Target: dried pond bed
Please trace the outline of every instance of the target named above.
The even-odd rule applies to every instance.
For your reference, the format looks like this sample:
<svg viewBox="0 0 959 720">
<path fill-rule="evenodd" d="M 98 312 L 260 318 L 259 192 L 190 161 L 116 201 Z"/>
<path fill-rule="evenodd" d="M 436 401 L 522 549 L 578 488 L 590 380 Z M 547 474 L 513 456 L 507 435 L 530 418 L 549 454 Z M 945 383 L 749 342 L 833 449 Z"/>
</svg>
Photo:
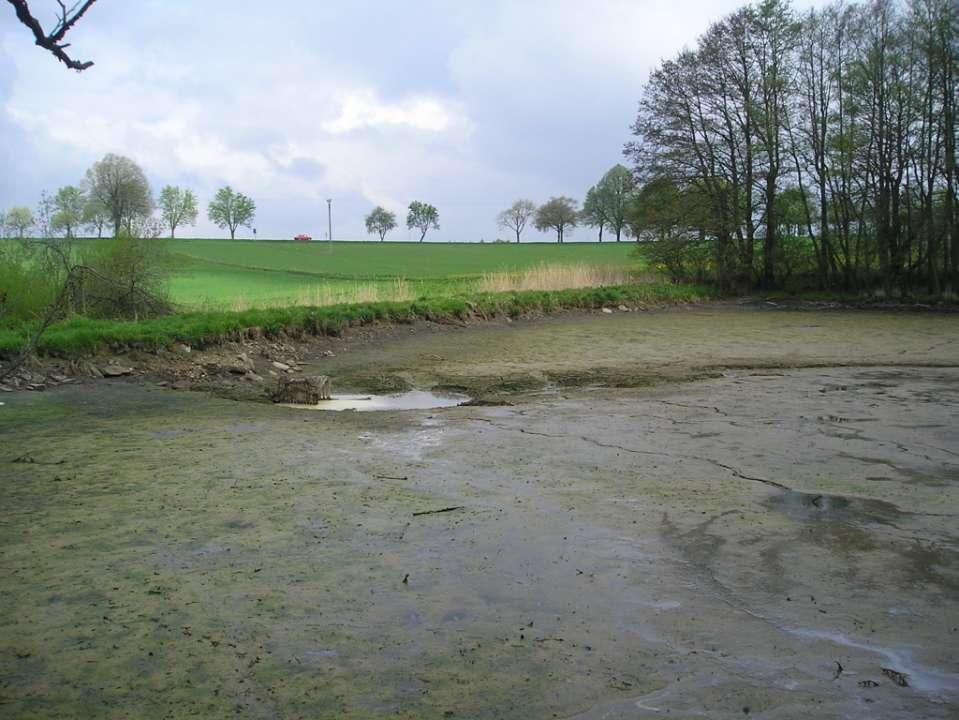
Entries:
<svg viewBox="0 0 959 720">
<path fill-rule="evenodd" d="M 457 385 L 502 377 L 545 377 L 548 371 L 585 373 L 594 366 L 650 373 L 673 356 L 685 374 L 708 372 L 718 377 L 646 387 L 580 389 L 558 385 L 510 395 L 511 406 L 375 413 L 306 413 L 264 404 L 241 403 L 120 380 L 38 393 L 7 393 L 0 411 L 3 579 L 0 583 L 0 713 L 13 717 L 469 717 L 743 717 L 953 717 L 959 709 L 959 534 L 959 369 L 959 319 L 894 316 L 887 325 L 838 314 L 790 317 L 804 324 L 779 338 L 751 314 L 652 316 L 547 322 L 536 326 L 432 334 L 385 345 L 357 342 L 316 363 L 358 373 L 372 361 L 409 381 Z M 903 367 L 722 370 L 722 365 L 784 365 L 789 361 L 899 364 Z"/>
</svg>

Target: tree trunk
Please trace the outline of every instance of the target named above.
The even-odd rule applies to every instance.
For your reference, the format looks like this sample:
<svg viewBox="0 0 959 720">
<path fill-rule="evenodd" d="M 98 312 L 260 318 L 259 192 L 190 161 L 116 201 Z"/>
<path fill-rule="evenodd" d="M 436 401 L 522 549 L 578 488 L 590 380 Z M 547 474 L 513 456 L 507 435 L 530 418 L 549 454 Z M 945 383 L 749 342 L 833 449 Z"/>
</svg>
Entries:
<svg viewBox="0 0 959 720">
<path fill-rule="evenodd" d="M 956 56 L 947 40 L 950 34 L 947 32 L 948 24 L 944 19 L 940 28 L 940 50 L 943 54 L 942 89 L 943 112 L 942 116 L 944 143 L 944 171 L 946 183 L 946 194 L 944 203 L 945 235 L 945 242 L 950 251 L 948 272 L 951 278 L 951 288 L 953 293 L 959 292 L 959 230 L 957 230 L 955 201 L 956 149 L 955 105 L 956 91 L 955 60 Z"/>
<path fill-rule="evenodd" d="M 762 287 L 767 290 L 773 287 L 775 277 L 774 272 L 774 263 L 776 247 L 776 219 L 775 208 L 776 186 L 776 176 L 771 172 L 766 175 L 766 227 L 763 242 L 763 268 Z"/>
</svg>

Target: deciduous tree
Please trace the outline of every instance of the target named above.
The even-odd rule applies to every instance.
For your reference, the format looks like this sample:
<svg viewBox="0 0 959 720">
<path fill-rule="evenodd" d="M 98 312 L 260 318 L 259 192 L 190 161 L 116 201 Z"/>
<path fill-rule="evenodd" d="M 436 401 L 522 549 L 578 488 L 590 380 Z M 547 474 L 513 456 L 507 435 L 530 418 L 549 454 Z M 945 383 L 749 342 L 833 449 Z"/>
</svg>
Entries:
<svg viewBox="0 0 959 720">
<path fill-rule="evenodd" d="M 650 74 L 633 128 L 636 139 L 625 149 L 643 183 L 665 178 L 684 192 L 693 189 L 709 210 L 698 231 L 713 255 L 707 269 L 719 284 L 730 289 L 751 284 L 770 286 L 802 275 L 804 283 L 910 294 L 918 284 L 934 296 L 948 288 L 959 289 L 959 250 L 955 164 L 959 7 L 954 0 L 874 0 L 857 4 L 836 3 L 796 18 L 787 0 L 759 0 L 712 25 L 694 47 L 665 62 Z"/>
<path fill-rule="evenodd" d="M 53 199 L 53 214 L 51 220 L 51 226 L 55 230 L 64 232 L 67 238 L 74 238 L 76 229 L 82 224 L 84 210 L 87 200 L 85 195 L 81 188 L 74 186 L 66 186 L 59 189 Z"/>
<path fill-rule="evenodd" d="M 416 227 L 420 232 L 419 242 L 423 242 L 428 230 L 433 229 L 439 230 L 438 216 L 439 217 L 437 209 L 430 204 L 417 201 L 413 201 L 409 206 L 407 218 L 407 227 L 411 229 Z"/>
<path fill-rule="evenodd" d="M 97 162 L 87 171 L 84 183 L 84 188 L 89 199 L 106 210 L 114 226 L 114 236 L 118 236 L 123 227 L 130 228 L 134 220 L 149 216 L 153 208 L 150 186 L 142 169 L 132 160 L 126 157 L 108 153 L 102 160 Z"/>
<path fill-rule="evenodd" d="M 537 209 L 533 225 L 540 231 L 555 230 L 557 234 L 557 242 L 563 244 L 566 230 L 576 226 L 579 216 L 576 200 L 565 196 L 553 197 Z"/>
<path fill-rule="evenodd" d="M 109 213 L 105 207 L 97 201 L 87 197 L 83 210 L 82 221 L 85 226 L 92 231 L 96 229 L 97 238 L 102 238 L 103 229 L 109 221 Z"/>
<path fill-rule="evenodd" d="M 365 225 L 368 233 L 371 234 L 375 233 L 379 235 L 381 242 L 385 240 L 385 235 L 397 225 L 395 214 L 377 205 L 365 218 Z"/>
<path fill-rule="evenodd" d="M 627 212 L 636 190 L 636 183 L 631 172 L 624 165 L 618 164 L 605 173 L 598 184 L 588 190 L 580 217 L 585 224 L 599 229 L 599 241 L 602 242 L 604 228 L 608 228 L 615 233 L 617 242 L 621 241 L 622 232 L 627 228 Z"/>
<path fill-rule="evenodd" d="M 175 237 L 175 229 L 182 225 L 194 225 L 198 216 L 197 201 L 191 190 L 169 185 L 163 187 L 160 193 L 159 202 L 160 213 L 164 223 L 169 229 L 171 238 Z"/>
<path fill-rule="evenodd" d="M 16 234 L 18 238 L 23 239 L 28 231 L 34 226 L 35 222 L 34 216 L 32 212 L 29 208 L 20 206 L 12 208 L 6 215 L 5 224 Z"/>
<path fill-rule="evenodd" d="M 521 239 L 521 235 L 524 230 L 536 211 L 536 206 L 532 201 L 525 199 L 518 199 L 508 208 L 497 215 L 497 226 L 504 230 L 508 230 L 514 233 L 516 238 L 516 242 L 519 243 Z"/>
<path fill-rule="evenodd" d="M 598 242 L 603 242 L 603 233 L 609 221 L 608 211 L 598 188 L 594 185 L 587 192 L 580 215 L 580 220 L 583 225 L 598 228 Z"/>
<path fill-rule="evenodd" d="M 208 204 L 208 218 L 220 228 L 229 229 L 231 239 L 235 239 L 235 231 L 240 225 L 249 227 L 252 223 L 256 209 L 254 201 L 241 193 L 235 192 L 229 185 L 218 190 L 213 200 Z"/>
</svg>

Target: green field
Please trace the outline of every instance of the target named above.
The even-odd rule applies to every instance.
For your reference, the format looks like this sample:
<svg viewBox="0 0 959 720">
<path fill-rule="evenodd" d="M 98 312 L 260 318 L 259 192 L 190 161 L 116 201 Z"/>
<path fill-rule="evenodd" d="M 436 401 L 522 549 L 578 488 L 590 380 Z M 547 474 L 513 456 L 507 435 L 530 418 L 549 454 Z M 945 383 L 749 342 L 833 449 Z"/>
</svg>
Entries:
<svg viewBox="0 0 959 720">
<path fill-rule="evenodd" d="M 161 347 L 177 340 L 200 346 L 239 336 L 252 327 L 263 333 L 334 334 L 349 326 L 377 321 L 402 322 L 418 319 L 459 321 L 471 317 L 517 316 L 613 306 L 697 301 L 711 295 L 707 288 L 669 284 L 645 272 L 632 243 L 536 244 L 301 243 L 281 241 L 172 240 L 163 242 L 169 251 L 170 269 L 167 285 L 176 313 L 146 320 L 100 319 L 71 314 L 46 329 L 38 346 L 41 353 L 69 356 L 110 347 Z M 9 317 L 0 327 L 0 357 L 16 353 L 27 343 L 38 323 L 37 309 L 32 316 Z M 81 260 L 86 239 L 73 245 Z M 531 270 L 522 277 L 509 273 Z"/>
<path fill-rule="evenodd" d="M 580 263 L 638 269 L 638 261 L 632 255 L 633 243 L 501 244 L 461 244 L 347 242 L 241 241 L 192 239 L 169 241 L 175 262 L 169 288 L 174 301 L 190 307 L 224 308 L 238 302 L 247 305 L 282 303 L 322 287 L 331 291 L 347 291 L 359 284 L 388 287 L 397 279 L 404 279 L 416 297 L 427 297 L 472 291 L 477 279 L 488 272 L 521 270 L 545 263 Z"/>
</svg>

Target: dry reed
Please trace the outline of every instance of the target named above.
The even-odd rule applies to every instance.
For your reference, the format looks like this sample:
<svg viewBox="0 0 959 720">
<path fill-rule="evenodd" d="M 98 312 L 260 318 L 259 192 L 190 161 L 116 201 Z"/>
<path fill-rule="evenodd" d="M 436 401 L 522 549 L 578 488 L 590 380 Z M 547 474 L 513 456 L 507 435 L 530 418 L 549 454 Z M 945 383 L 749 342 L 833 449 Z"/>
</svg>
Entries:
<svg viewBox="0 0 959 720">
<path fill-rule="evenodd" d="M 499 292 L 541 290 L 546 291 L 579 288 L 612 286 L 628 284 L 636 280 L 627 269 L 614 266 L 602 266 L 579 263 L 577 264 L 543 264 L 521 271 L 503 271 L 484 274 L 477 287 L 480 292 Z"/>
<path fill-rule="evenodd" d="M 269 299 L 251 299 L 239 296 L 230 303 L 230 310 L 239 311 L 255 308 L 275 308 L 297 306 L 317 307 L 344 304 L 357 304 L 387 301 L 408 301 L 413 299 L 414 295 L 408 283 L 403 279 L 398 278 L 388 282 L 379 282 L 357 283 L 350 285 L 317 285 L 306 288 L 291 296 Z"/>
</svg>

